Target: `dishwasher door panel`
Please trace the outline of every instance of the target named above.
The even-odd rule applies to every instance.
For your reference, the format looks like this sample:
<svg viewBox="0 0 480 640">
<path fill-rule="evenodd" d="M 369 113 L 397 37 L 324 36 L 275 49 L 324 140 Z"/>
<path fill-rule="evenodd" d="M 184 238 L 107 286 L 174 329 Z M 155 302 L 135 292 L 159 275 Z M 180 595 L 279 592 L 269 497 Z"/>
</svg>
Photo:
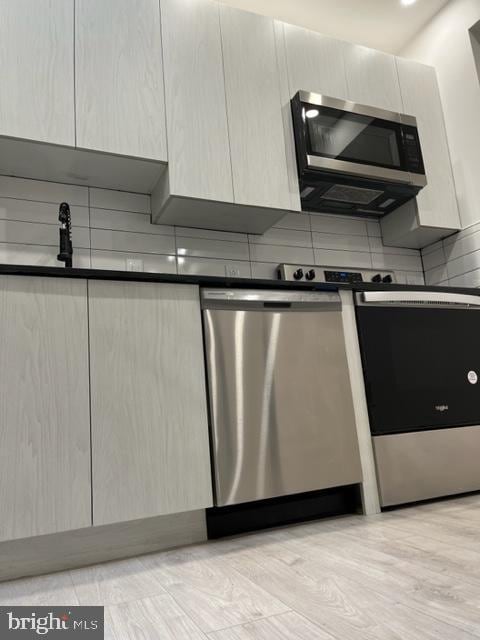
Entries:
<svg viewBox="0 0 480 640">
<path fill-rule="evenodd" d="M 212 442 L 215 476 L 216 505 L 227 505 L 357 483 L 362 480 L 341 314 L 339 310 L 291 311 L 206 309 L 204 313 L 206 347 L 212 427 Z"/>
</svg>

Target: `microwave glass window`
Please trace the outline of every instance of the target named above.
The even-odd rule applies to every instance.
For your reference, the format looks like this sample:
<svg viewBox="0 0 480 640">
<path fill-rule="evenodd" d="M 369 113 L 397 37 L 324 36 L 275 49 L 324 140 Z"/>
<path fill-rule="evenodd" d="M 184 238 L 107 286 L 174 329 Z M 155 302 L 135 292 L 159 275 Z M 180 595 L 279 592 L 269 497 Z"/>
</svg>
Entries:
<svg viewBox="0 0 480 640">
<path fill-rule="evenodd" d="M 399 141 L 401 134 L 401 125 L 370 117 L 323 107 L 314 110 L 307 107 L 304 112 L 307 126 L 311 154 L 336 159 L 393 168 L 401 168 L 401 161 L 399 147 Z"/>
</svg>

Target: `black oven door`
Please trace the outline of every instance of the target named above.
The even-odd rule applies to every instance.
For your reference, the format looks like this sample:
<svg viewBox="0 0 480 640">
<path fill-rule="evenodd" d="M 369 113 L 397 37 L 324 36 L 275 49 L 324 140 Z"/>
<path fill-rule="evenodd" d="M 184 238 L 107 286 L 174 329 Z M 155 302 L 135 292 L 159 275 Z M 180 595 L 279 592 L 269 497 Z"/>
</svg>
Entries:
<svg viewBox="0 0 480 640">
<path fill-rule="evenodd" d="M 357 306 L 357 319 L 371 429 L 374 435 L 422 430 L 427 429 L 480 424 L 480 308 L 428 306 Z"/>
</svg>

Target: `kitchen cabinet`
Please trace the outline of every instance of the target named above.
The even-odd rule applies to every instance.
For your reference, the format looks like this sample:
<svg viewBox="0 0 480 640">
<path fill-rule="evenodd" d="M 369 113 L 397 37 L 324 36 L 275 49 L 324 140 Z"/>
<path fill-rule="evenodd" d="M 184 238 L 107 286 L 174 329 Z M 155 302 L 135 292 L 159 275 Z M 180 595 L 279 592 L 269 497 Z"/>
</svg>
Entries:
<svg viewBox="0 0 480 640">
<path fill-rule="evenodd" d="M 233 180 L 234 202 L 238 204 L 255 205 L 289 210 L 291 204 L 289 191 L 282 117 L 279 79 L 277 65 L 273 19 L 223 5 L 220 5 L 220 16 L 228 124 Z"/>
<path fill-rule="evenodd" d="M 169 152 L 168 179 L 170 194 L 218 201 L 233 202 L 233 193 L 222 59 L 222 47 L 219 20 L 219 5 L 209 0 L 161 0 L 162 33 L 163 45 L 168 146 Z"/>
<path fill-rule="evenodd" d="M 73 30 L 74 0 L 0 0 L 0 135 L 62 145 L 75 146 L 74 102 L 74 66 L 73 49 L 74 35 Z"/>
<path fill-rule="evenodd" d="M 288 186 L 290 195 L 290 209 L 294 211 L 301 211 L 301 206 L 299 189 L 294 135 L 291 111 L 291 101 L 286 50 L 285 45 L 285 34 L 284 30 L 285 26 L 283 22 L 276 20 L 274 22 L 274 30 L 280 91 L 281 107 L 287 167 Z"/>
<path fill-rule="evenodd" d="M 403 112 L 403 107 L 395 60 L 394 56 L 362 46 L 350 43 L 343 43 L 343 49 L 347 87 L 347 98 L 354 102 L 396 112 Z"/>
<path fill-rule="evenodd" d="M 75 53 L 77 146 L 81 148 L 162 161 L 167 161 L 160 19 L 159 0 L 101 0 L 75 0 Z"/>
<path fill-rule="evenodd" d="M 0 498 L 2 516 L 0 520 L 0 540 L 23 538 L 91 526 L 90 438 L 88 348 L 87 287 L 85 280 L 15 276 L 0 276 L 0 336 L 2 359 L 0 374 Z"/>
<path fill-rule="evenodd" d="M 201 322 L 198 287 L 186 285 L 122 282 L 90 281 L 89 286 L 89 310 L 91 373 L 92 458 L 93 462 L 93 524 L 99 525 L 204 508 L 212 505 L 212 497 Z"/>
<path fill-rule="evenodd" d="M 142 0 L 133 4 L 125 0 L 96 2 L 85 0 L 0 0 L 0 174 L 83 185 L 150 193 L 157 182 L 167 160 L 164 109 L 161 44 L 158 1 Z"/>
<path fill-rule="evenodd" d="M 404 112 L 416 116 L 428 184 L 420 192 L 417 197 L 390 214 L 381 221 L 384 244 L 417 248 L 423 247 L 452 233 L 461 228 L 448 146 L 438 85 L 434 68 L 401 58 L 396 59 Z"/>
<path fill-rule="evenodd" d="M 292 97 L 300 90 L 304 90 L 346 100 L 347 89 L 343 51 L 344 43 L 309 30 L 281 22 L 276 20 L 274 25 L 277 55 L 277 63 L 281 93 L 281 102 L 284 130 L 284 138 L 287 161 L 288 180 L 292 210 L 301 210 L 296 155 L 290 103 Z"/>
<path fill-rule="evenodd" d="M 343 53 L 345 42 L 327 37 L 315 32 L 288 24 L 284 24 L 284 34 L 290 92 L 290 99 L 299 89 L 339 99 L 346 99 L 348 94 Z"/>
<path fill-rule="evenodd" d="M 270 21 L 222 9 L 224 35 L 223 52 L 220 19 L 220 4 L 211 0 L 161 0 L 161 9 L 168 151 L 169 159 L 168 166 L 152 193 L 152 221 L 156 223 L 250 233 L 264 233 L 286 213 L 282 206 L 289 206 L 288 179 L 282 185 L 285 151 L 279 139 L 271 139 L 270 135 L 282 136 L 278 124 L 281 114 L 274 115 L 274 103 L 278 97 L 274 74 L 272 38 L 267 25 Z M 247 46 L 243 46 L 232 22 L 235 18 L 239 20 L 239 30 L 256 50 L 250 52 Z M 266 125 L 269 114 L 274 116 L 264 130 L 260 124 Z M 255 86 L 261 80 L 265 86 Z M 258 112 L 259 105 L 266 113 Z"/>
</svg>

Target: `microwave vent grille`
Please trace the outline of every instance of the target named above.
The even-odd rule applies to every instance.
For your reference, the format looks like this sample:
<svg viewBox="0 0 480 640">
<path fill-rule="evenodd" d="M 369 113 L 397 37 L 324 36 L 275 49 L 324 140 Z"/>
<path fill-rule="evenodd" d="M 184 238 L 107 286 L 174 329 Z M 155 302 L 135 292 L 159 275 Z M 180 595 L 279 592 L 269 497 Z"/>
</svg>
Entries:
<svg viewBox="0 0 480 640">
<path fill-rule="evenodd" d="M 326 200 L 330 200 L 362 205 L 367 205 L 374 201 L 378 197 L 383 194 L 383 191 L 344 185 L 336 184 L 328 189 L 321 197 Z"/>
</svg>

